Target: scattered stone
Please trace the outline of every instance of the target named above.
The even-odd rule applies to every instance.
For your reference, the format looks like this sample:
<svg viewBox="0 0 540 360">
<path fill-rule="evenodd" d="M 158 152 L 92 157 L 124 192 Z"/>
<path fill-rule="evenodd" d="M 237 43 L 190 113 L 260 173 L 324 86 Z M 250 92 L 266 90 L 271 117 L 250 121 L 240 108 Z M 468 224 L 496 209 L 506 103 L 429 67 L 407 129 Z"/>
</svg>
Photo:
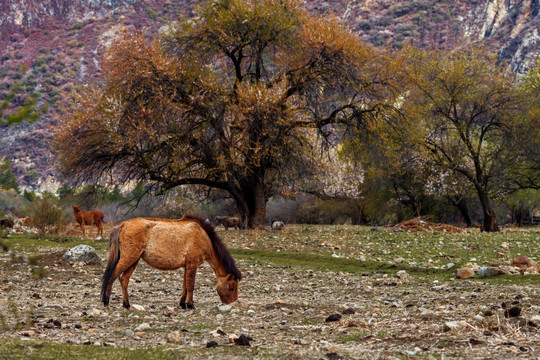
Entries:
<svg viewBox="0 0 540 360">
<path fill-rule="evenodd" d="M 516 306 L 513 306 L 515 307 L 505 309 L 504 315 L 508 318 L 519 317 L 521 313 L 521 308 Z"/>
<path fill-rule="evenodd" d="M 345 308 L 342 312 L 342 314 L 347 315 L 355 314 L 355 310 L 353 308 L 347 307 L 349 308 Z"/>
<path fill-rule="evenodd" d="M 455 266 L 455 264 L 451 262 L 449 264 L 448 262 L 445 266 L 446 269 L 450 269 Z"/>
<path fill-rule="evenodd" d="M 41 299 L 40 295 L 38 293 L 34 293 L 32 296 L 32 297 L 37 299 Z"/>
<path fill-rule="evenodd" d="M 139 305 L 131 305 L 131 309 L 138 311 L 145 311 L 145 308 L 143 306 Z"/>
<path fill-rule="evenodd" d="M 477 274 L 480 276 L 484 276 L 486 271 L 489 268 L 485 267 L 481 267 L 477 270 Z"/>
<path fill-rule="evenodd" d="M 102 314 L 102 311 L 97 309 L 93 309 L 87 312 L 87 313 L 89 316 L 98 317 Z"/>
<path fill-rule="evenodd" d="M 135 332 L 134 336 L 139 337 L 141 337 L 145 335 L 146 334 L 142 331 L 139 331 Z"/>
<path fill-rule="evenodd" d="M 333 314 L 329 316 L 325 319 L 325 322 L 332 322 L 339 321 L 342 317 L 342 315 L 340 314 Z"/>
<path fill-rule="evenodd" d="M 34 336 L 36 334 L 35 331 L 30 330 L 26 330 L 21 333 L 22 336 L 29 337 Z"/>
<path fill-rule="evenodd" d="M 223 312 L 227 312 L 231 310 L 232 308 L 232 306 L 230 305 L 224 305 L 226 304 L 218 306 L 218 310 Z"/>
<path fill-rule="evenodd" d="M 207 342 L 206 347 L 207 348 L 211 348 L 219 346 L 217 345 L 219 344 L 215 341 L 214 340 Z"/>
<path fill-rule="evenodd" d="M 344 358 L 335 352 L 329 352 L 331 353 L 327 353 L 326 356 L 331 360 L 339 360 Z"/>
<path fill-rule="evenodd" d="M 515 266 L 522 268 L 527 267 L 530 265 L 530 261 L 528 257 L 529 256 L 520 256 L 515 258 L 514 258 L 512 262 L 512 265 Z"/>
<path fill-rule="evenodd" d="M 237 345 L 244 346 L 250 346 L 249 338 L 246 335 L 242 333 L 237 339 L 234 339 L 234 343 Z"/>
<path fill-rule="evenodd" d="M 408 278 L 410 275 L 405 271 L 407 270 L 399 270 L 396 274 L 398 278 L 403 279 Z"/>
<path fill-rule="evenodd" d="M 465 321 L 448 321 L 450 322 L 445 322 L 443 329 L 443 331 L 450 331 L 459 330 L 465 328 L 467 324 Z"/>
<path fill-rule="evenodd" d="M 482 322 L 484 319 L 484 317 L 478 314 L 476 315 L 475 315 L 473 319 L 478 322 Z"/>
<path fill-rule="evenodd" d="M 431 287 L 431 290 L 434 291 L 439 291 L 443 289 L 445 287 L 442 285 L 438 285 Z"/>
<path fill-rule="evenodd" d="M 128 336 L 134 336 L 134 331 L 130 329 L 126 329 L 125 331 L 125 335 Z"/>
<path fill-rule="evenodd" d="M 484 276 L 488 277 L 493 276 L 495 276 L 504 274 L 508 273 L 505 270 L 499 267 L 488 267 L 485 271 Z"/>
<path fill-rule="evenodd" d="M 135 331 L 142 331 L 150 328 L 151 326 L 147 323 L 143 323 L 139 325 L 135 328 Z"/>
<path fill-rule="evenodd" d="M 463 267 L 465 268 L 461 268 L 456 271 L 456 277 L 460 279 L 466 279 L 474 277 L 474 271 L 470 268 L 469 268 Z"/>
<path fill-rule="evenodd" d="M 179 331 L 175 331 L 170 333 L 167 335 L 167 341 L 170 343 L 179 343 L 181 340 L 181 336 Z"/>
<path fill-rule="evenodd" d="M 528 322 L 533 324 L 533 326 L 538 327 L 540 327 L 540 315 L 533 315 Z"/>
<path fill-rule="evenodd" d="M 64 258 L 68 261 L 72 263 L 77 262 L 83 262 L 89 264 L 101 264 L 101 259 L 94 248 L 90 246 L 86 245 L 78 245 L 68 250 L 64 254 Z"/>
</svg>

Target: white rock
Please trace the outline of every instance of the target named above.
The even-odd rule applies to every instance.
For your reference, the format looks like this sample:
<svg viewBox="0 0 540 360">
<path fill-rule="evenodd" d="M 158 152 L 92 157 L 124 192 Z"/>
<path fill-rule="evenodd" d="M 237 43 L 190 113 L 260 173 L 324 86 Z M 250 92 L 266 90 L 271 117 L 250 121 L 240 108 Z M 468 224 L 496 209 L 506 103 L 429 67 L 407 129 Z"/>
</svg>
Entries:
<svg viewBox="0 0 540 360">
<path fill-rule="evenodd" d="M 147 323 L 143 323 L 139 325 L 135 328 L 135 331 L 140 331 L 145 330 L 150 328 L 150 325 Z"/>
<path fill-rule="evenodd" d="M 473 318 L 473 319 L 478 322 L 482 322 L 484 319 L 484 317 L 478 314 Z"/>
<path fill-rule="evenodd" d="M 181 336 L 179 331 L 175 331 L 170 333 L 167 335 L 167 341 L 170 343 L 179 343 L 181 340 Z"/>
<path fill-rule="evenodd" d="M 467 325 L 468 324 L 464 321 L 448 321 L 450 322 L 445 322 L 443 329 L 444 331 L 448 331 L 459 330 L 465 328 Z"/>
<path fill-rule="evenodd" d="M 405 278 L 409 277 L 409 274 L 405 271 L 407 270 L 401 270 L 396 273 L 396 274 L 398 278 Z"/>
<path fill-rule="evenodd" d="M 131 308 L 138 311 L 145 311 L 145 308 L 143 306 L 139 305 L 134 304 L 136 305 L 131 305 Z"/>
<path fill-rule="evenodd" d="M 227 312 L 231 310 L 232 306 L 230 305 L 224 305 L 226 304 L 218 306 L 218 310 L 220 311 Z"/>
<path fill-rule="evenodd" d="M 77 262 L 81 262 L 91 264 L 101 264 L 101 259 L 94 248 L 90 246 L 86 245 L 78 245 L 72 248 L 71 248 L 64 253 L 64 258 L 68 261 L 72 263 Z"/>
</svg>

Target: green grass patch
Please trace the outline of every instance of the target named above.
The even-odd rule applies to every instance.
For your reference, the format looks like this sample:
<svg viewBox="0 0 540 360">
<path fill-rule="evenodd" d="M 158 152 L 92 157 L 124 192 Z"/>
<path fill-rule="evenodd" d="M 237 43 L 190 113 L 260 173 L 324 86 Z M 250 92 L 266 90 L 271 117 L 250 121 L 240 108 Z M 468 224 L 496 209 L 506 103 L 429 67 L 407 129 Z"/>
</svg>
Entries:
<svg viewBox="0 0 540 360">
<path fill-rule="evenodd" d="M 46 247 L 55 247 L 70 248 L 82 244 L 88 245 L 100 250 L 106 250 L 109 246 L 108 241 L 98 241 L 91 239 L 85 239 L 77 237 L 62 236 L 56 235 L 43 235 L 41 236 L 33 234 L 14 234 L 9 238 L 2 240 L 3 244 L 9 248 L 9 249 L 31 251 Z"/>
<path fill-rule="evenodd" d="M 272 263 L 280 266 L 289 267 L 295 266 L 304 267 L 318 271 L 327 271 L 356 273 L 375 272 L 394 273 L 400 270 L 405 270 L 410 273 L 423 274 L 421 275 L 431 274 L 451 276 L 452 270 L 431 269 L 427 269 L 412 267 L 405 265 L 396 265 L 383 262 L 369 261 L 363 262 L 353 259 L 337 258 L 330 256 L 314 254 L 293 252 L 280 252 L 265 250 L 230 249 L 232 255 L 236 258 L 265 263 Z"/>
<path fill-rule="evenodd" d="M 173 351 L 169 351 L 158 348 L 146 349 L 136 349 L 132 350 L 124 348 L 88 345 L 62 344 L 29 340 L 25 341 L 10 339 L 0 340 L 0 354 L 2 354 L 2 358 L 11 359 L 19 358 L 32 359 L 78 359 L 83 358 L 87 360 L 94 359 L 104 359 L 147 360 L 154 359 L 177 359 L 178 357 Z"/>
</svg>

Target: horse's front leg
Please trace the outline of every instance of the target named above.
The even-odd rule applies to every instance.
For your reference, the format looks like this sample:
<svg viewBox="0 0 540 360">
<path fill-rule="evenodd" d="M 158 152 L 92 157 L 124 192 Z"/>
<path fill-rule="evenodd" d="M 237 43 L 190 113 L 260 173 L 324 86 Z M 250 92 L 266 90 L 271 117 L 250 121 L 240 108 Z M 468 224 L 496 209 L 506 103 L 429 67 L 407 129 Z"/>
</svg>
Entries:
<svg viewBox="0 0 540 360">
<path fill-rule="evenodd" d="M 184 283 L 182 295 L 180 302 L 180 306 L 184 309 L 194 309 L 193 297 L 193 293 L 195 284 L 195 278 L 198 265 L 197 264 L 191 265 L 186 264 L 184 275 Z"/>
</svg>

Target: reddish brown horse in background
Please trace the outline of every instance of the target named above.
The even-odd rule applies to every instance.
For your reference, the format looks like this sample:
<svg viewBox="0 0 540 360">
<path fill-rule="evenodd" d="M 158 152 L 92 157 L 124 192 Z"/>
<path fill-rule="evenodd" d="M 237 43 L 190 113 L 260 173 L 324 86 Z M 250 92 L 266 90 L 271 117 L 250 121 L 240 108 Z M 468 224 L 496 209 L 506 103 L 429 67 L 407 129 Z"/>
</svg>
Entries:
<svg viewBox="0 0 540 360">
<path fill-rule="evenodd" d="M 98 236 L 101 232 L 101 236 L 103 236 L 103 220 L 105 215 L 100 211 L 80 211 L 80 205 L 76 206 L 72 205 L 74 215 L 77 221 L 81 227 L 84 237 L 85 235 L 85 225 L 93 225 L 97 226 Z"/>
<path fill-rule="evenodd" d="M 191 216 L 185 216 L 179 220 L 137 218 L 125 221 L 112 231 L 109 243 L 110 249 L 107 267 L 103 276 L 101 294 L 104 305 L 108 306 L 113 283 L 121 274 L 120 281 L 123 292 L 123 305 L 126 309 L 130 307 L 127 289 L 130 278 L 141 257 L 149 265 L 161 270 L 175 270 L 182 267 L 185 269 L 183 287 L 180 303 L 181 308 L 193 309 L 193 293 L 197 268 L 206 261 L 211 265 L 217 279 L 217 291 L 223 303 L 228 304 L 238 300 L 238 285 L 242 275 L 229 252 L 210 224 L 199 218 Z"/>
</svg>

